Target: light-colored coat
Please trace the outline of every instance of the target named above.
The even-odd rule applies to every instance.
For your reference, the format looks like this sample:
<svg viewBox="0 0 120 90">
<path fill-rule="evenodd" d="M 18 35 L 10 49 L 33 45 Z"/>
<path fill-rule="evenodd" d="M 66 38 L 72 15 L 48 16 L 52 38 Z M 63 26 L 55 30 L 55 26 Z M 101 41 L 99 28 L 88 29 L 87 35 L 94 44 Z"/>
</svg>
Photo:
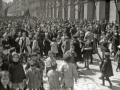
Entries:
<svg viewBox="0 0 120 90">
<path fill-rule="evenodd" d="M 31 53 L 30 42 L 29 38 L 27 36 L 26 39 L 25 46 L 27 47 L 29 54 Z M 19 41 L 19 45 L 22 46 L 24 39 L 24 37 L 21 37 Z"/>
<path fill-rule="evenodd" d="M 59 69 L 59 70 L 63 76 L 61 83 L 62 85 L 63 86 L 67 88 L 70 88 L 74 86 L 74 79 L 77 80 L 78 78 L 78 73 L 76 67 L 73 63 L 67 63 L 65 62 Z"/>
<path fill-rule="evenodd" d="M 40 50 L 38 43 L 38 41 L 37 40 L 33 40 L 32 49 L 33 53 L 35 50 Z"/>
<path fill-rule="evenodd" d="M 47 74 L 48 78 L 48 85 L 50 89 L 51 90 L 59 90 L 60 88 L 60 83 L 59 79 L 60 75 L 57 71 L 53 70 L 50 70 L 50 72 L 49 70 Z"/>
<path fill-rule="evenodd" d="M 51 42 L 51 51 L 56 54 L 57 52 L 58 54 L 58 47 L 57 42 Z"/>
<path fill-rule="evenodd" d="M 26 75 L 26 77 L 28 81 L 28 88 L 31 89 L 36 89 L 40 88 L 41 82 L 41 75 L 39 69 L 37 69 L 36 67 L 35 72 L 34 74 L 33 72 L 30 68 L 27 72 Z"/>
<path fill-rule="evenodd" d="M 30 41 L 28 37 L 26 37 L 26 45 L 24 46 L 26 46 L 30 45 Z M 24 37 L 21 37 L 19 43 L 20 47 L 21 46 L 24 40 Z"/>
</svg>

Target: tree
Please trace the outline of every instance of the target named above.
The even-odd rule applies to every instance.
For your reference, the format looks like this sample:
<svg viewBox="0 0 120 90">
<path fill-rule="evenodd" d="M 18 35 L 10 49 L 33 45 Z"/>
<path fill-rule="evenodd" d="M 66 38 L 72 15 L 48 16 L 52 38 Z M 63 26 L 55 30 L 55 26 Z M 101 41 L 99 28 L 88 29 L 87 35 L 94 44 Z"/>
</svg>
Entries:
<svg viewBox="0 0 120 90">
<path fill-rule="evenodd" d="M 74 0 L 74 4 L 75 4 L 79 5 L 79 9 L 78 9 L 75 7 L 76 12 L 77 10 L 79 17 L 83 9 L 84 5 L 87 1 L 88 0 L 80 0 L 82 1 L 78 0 Z"/>
<path fill-rule="evenodd" d="M 6 3 L 5 6 L 4 12 L 4 16 L 7 17 L 8 11 L 11 6 L 11 4 L 10 3 Z"/>
</svg>

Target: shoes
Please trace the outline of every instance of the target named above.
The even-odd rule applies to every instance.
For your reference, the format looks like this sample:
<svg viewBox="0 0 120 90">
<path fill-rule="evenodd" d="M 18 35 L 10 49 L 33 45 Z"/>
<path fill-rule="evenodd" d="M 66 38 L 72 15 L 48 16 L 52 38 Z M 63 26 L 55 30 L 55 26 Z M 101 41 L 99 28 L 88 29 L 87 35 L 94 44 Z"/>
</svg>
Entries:
<svg viewBox="0 0 120 90">
<path fill-rule="evenodd" d="M 100 79 L 104 78 L 102 77 L 102 76 L 98 78 Z"/>
<path fill-rule="evenodd" d="M 93 64 L 93 62 L 90 62 L 90 64 Z"/>
<path fill-rule="evenodd" d="M 84 66 L 84 68 L 87 68 L 87 66 Z"/>
<path fill-rule="evenodd" d="M 87 70 L 90 70 L 89 66 L 88 68 L 87 66 Z"/>
<path fill-rule="evenodd" d="M 110 88 L 112 88 L 112 82 L 110 85 Z"/>
<path fill-rule="evenodd" d="M 103 86 L 105 86 L 105 84 L 100 84 Z"/>
<path fill-rule="evenodd" d="M 117 72 L 118 72 L 117 68 L 116 71 Z"/>
</svg>

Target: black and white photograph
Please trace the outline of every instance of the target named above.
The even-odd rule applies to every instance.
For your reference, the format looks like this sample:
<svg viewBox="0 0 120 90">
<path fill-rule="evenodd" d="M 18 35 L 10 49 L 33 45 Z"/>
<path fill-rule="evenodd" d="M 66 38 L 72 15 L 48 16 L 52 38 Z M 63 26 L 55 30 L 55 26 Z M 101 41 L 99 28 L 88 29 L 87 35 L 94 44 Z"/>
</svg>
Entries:
<svg viewBox="0 0 120 90">
<path fill-rule="evenodd" d="M 120 90 L 120 0 L 0 0 L 0 90 Z"/>
</svg>

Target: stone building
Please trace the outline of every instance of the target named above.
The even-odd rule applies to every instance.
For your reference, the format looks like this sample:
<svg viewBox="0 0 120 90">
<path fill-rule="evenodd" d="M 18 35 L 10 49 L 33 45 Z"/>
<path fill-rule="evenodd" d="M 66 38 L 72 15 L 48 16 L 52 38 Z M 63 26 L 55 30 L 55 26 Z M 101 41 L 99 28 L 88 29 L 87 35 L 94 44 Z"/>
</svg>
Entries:
<svg viewBox="0 0 120 90">
<path fill-rule="evenodd" d="M 13 1 L 14 5 L 13 6 L 15 7 L 13 11 L 15 13 L 13 14 L 18 16 L 23 14 L 26 9 L 29 9 L 30 13 L 30 15 L 38 18 L 44 20 L 44 19 L 57 18 L 69 19 L 71 20 L 76 19 L 83 20 L 81 19 L 94 20 L 106 20 L 104 19 L 111 21 L 109 22 L 115 21 L 119 21 L 119 16 L 116 8 L 115 1 L 113 0 L 95 0 L 95 3 L 94 0 L 15 0 Z M 120 0 L 116 0 L 119 2 L 118 8 L 120 8 Z"/>
<path fill-rule="evenodd" d="M 105 20 L 105 19 L 110 21 L 111 22 L 116 20 L 119 21 L 118 17 L 118 13 L 116 8 L 115 1 L 113 0 L 96 0 L 96 2 L 95 2 L 92 0 L 47 0 L 46 5 L 47 6 L 46 9 L 46 17 L 49 18 L 56 18 L 71 19 L 80 19 L 95 20 Z M 118 5 L 119 7 L 117 8 L 120 8 L 120 5 Z M 120 0 L 117 1 L 120 3 Z"/>
</svg>

